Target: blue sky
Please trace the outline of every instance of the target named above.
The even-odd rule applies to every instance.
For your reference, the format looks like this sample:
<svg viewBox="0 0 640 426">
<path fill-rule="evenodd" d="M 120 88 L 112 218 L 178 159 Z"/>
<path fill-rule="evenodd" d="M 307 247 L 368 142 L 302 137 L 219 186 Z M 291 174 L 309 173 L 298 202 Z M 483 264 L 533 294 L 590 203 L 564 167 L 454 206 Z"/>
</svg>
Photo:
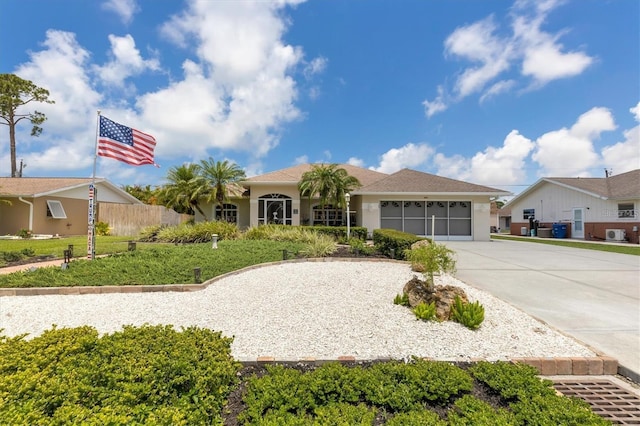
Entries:
<svg viewBox="0 0 640 426">
<path fill-rule="evenodd" d="M 97 109 L 110 119 L 156 136 L 156 162 L 162 166 L 131 166 L 106 158 L 98 158 L 96 174 L 118 184 L 161 185 L 170 167 L 209 158 L 235 161 L 251 176 L 306 162 L 348 163 L 389 173 L 405 167 L 516 192 L 543 176 L 604 176 L 605 167 L 615 174 L 640 168 L 640 5 L 637 0 L 344 0 L 340 1 L 122 0 L 3 0 L 0 16 L 0 73 L 14 73 L 49 90 L 55 104 L 35 106 L 49 117 L 41 137 L 32 138 L 27 125 L 18 127 L 18 160 L 25 159 L 24 176 L 91 176 L 94 158 Z M 0 175 L 10 175 L 8 131 L 0 126 Z"/>
</svg>

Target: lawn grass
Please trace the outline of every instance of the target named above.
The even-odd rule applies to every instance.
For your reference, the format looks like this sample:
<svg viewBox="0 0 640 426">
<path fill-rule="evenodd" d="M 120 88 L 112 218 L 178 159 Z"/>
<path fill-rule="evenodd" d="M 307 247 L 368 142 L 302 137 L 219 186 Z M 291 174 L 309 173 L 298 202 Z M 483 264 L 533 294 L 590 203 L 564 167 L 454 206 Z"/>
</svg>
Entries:
<svg viewBox="0 0 640 426">
<path fill-rule="evenodd" d="M 640 245 L 628 245 L 602 244 L 587 242 L 572 241 L 560 239 L 543 239 L 524 237 L 491 235 L 491 239 L 502 240 L 509 240 L 525 242 L 560 246 L 608 252 L 640 256 Z"/>
<path fill-rule="evenodd" d="M 52 256 L 58 258 L 64 258 L 63 251 L 68 249 L 68 245 L 73 245 L 73 253 L 74 257 L 85 257 L 87 254 L 87 249 L 88 241 L 87 236 L 71 236 L 67 237 L 46 239 L 0 239 L 0 252 L 19 252 L 25 249 L 29 249 L 33 251 L 36 256 Z M 99 255 L 127 251 L 128 241 L 132 240 L 132 237 L 120 236 L 95 236 L 95 252 Z M 143 248 L 144 244 L 138 243 L 138 248 Z"/>
<path fill-rule="evenodd" d="M 304 244 L 289 242 L 282 242 L 262 240 L 233 240 L 218 242 L 218 249 L 213 249 L 210 243 L 178 245 L 147 243 L 142 250 L 126 251 L 126 241 L 123 252 L 92 260 L 82 259 L 73 260 L 67 269 L 63 270 L 59 267 L 45 267 L 34 270 L 0 275 L 0 288 L 92 286 L 119 285 L 150 285 L 195 283 L 194 268 L 200 268 L 202 281 L 252 265 L 282 260 L 284 250 L 291 252 L 299 252 Z"/>
</svg>

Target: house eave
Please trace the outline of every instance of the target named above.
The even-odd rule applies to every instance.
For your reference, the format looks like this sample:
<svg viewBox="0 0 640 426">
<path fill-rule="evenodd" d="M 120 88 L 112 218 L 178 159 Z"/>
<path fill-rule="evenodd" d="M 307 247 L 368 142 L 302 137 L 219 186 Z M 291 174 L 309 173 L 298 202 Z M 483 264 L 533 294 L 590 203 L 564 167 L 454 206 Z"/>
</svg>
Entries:
<svg viewBox="0 0 640 426">
<path fill-rule="evenodd" d="M 387 196 L 391 196 L 395 197 L 402 196 L 411 196 L 434 197 L 465 196 L 465 197 L 472 196 L 506 196 L 513 195 L 509 192 L 369 192 L 353 191 L 351 195 L 364 195 Z"/>
</svg>

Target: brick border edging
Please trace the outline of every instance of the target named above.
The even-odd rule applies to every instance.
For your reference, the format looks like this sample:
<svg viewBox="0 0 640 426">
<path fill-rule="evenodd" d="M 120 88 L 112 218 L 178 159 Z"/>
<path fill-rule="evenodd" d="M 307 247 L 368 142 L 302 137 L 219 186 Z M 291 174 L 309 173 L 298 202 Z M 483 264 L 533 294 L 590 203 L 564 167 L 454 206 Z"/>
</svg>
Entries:
<svg viewBox="0 0 640 426">
<path fill-rule="evenodd" d="M 9 296 L 61 295 L 107 294 L 118 293 L 175 292 L 187 292 L 204 290 L 210 285 L 219 280 L 251 270 L 271 266 L 288 263 L 319 262 L 374 262 L 407 263 L 406 261 L 382 258 L 364 258 L 350 257 L 338 258 L 330 257 L 328 258 L 307 258 L 278 261 L 249 266 L 217 276 L 200 284 L 130 285 L 85 286 L 55 287 L 0 288 L 0 297 Z"/>
<path fill-rule="evenodd" d="M 509 362 L 526 364 L 536 368 L 540 376 L 555 376 L 566 375 L 587 376 L 618 375 L 618 361 L 614 358 L 607 356 L 598 356 L 596 357 L 544 357 L 514 358 L 508 360 Z M 272 365 L 276 364 L 283 365 L 308 364 L 318 366 L 328 363 L 337 362 L 345 364 L 359 362 L 380 362 L 393 361 L 393 358 L 359 359 L 353 356 L 340 356 L 335 359 L 317 359 L 312 357 L 297 359 L 279 359 L 268 356 L 261 356 L 254 359 L 239 359 L 240 363 L 245 366 L 256 365 Z M 421 359 L 442 362 L 477 362 L 486 360 L 476 358 L 469 360 L 442 360 L 430 358 Z"/>
</svg>

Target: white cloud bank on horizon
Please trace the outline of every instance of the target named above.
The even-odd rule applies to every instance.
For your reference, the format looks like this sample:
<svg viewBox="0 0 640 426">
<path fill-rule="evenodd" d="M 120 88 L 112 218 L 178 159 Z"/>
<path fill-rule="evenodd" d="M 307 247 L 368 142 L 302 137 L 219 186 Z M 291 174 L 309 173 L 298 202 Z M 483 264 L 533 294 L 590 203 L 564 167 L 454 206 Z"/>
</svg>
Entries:
<svg viewBox="0 0 640 426">
<path fill-rule="evenodd" d="M 530 139 L 513 129 L 507 136 L 500 147 L 490 146 L 470 157 L 459 155 L 447 156 L 426 143 L 415 144 L 409 143 L 399 148 L 394 148 L 381 155 L 379 165 L 369 168 L 386 173 L 393 173 L 403 168 L 426 169 L 435 169 L 438 175 L 485 185 L 496 186 L 520 185 L 527 180 L 527 163 L 534 162 L 538 164 L 537 177 L 549 176 L 560 177 L 588 177 L 594 168 L 605 167 L 619 174 L 640 168 L 640 125 L 623 131 L 624 140 L 615 144 L 603 146 L 598 153 L 594 145 L 604 132 L 614 131 L 617 127 L 612 114 L 607 108 L 595 107 L 579 116 L 571 127 L 548 131 L 534 140 Z M 636 121 L 640 123 L 640 101 L 636 106 L 629 109 Z M 351 158 L 349 164 L 361 164 L 361 160 Z"/>
<path fill-rule="evenodd" d="M 442 85 L 437 86 L 437 94 L 433 100 L 424 100 L 425 115 L 429 118 L 446 110 L 451 104 L 476 93 L 480 94 L 480 102 L 518 87 L 517 82 L 512 78 L 501 79 L 510 69 L 519 67 L 519 73 L 528 89 L 539 88 L 554 80 L 576 76 L 580 74 L 594 62 L 594 58 L 580 51 L 566 51 L 565 47 L 558 41 L 563 32 L 553 34 L 543 31 L 542 27 L 549 13 L 556 7 L 561 4 L 563 0 L 549 0 L 542 2 L 535 0 L 517 0 L 511 11 L 511 34 L 503 36 L 497 35 L 500 29 L 493 16 L 455 29 L 444 42 L 445 57 L 460 59 L 471 64 L 456 77 L 454 85 L 450 91 Z"/>
</svg>

